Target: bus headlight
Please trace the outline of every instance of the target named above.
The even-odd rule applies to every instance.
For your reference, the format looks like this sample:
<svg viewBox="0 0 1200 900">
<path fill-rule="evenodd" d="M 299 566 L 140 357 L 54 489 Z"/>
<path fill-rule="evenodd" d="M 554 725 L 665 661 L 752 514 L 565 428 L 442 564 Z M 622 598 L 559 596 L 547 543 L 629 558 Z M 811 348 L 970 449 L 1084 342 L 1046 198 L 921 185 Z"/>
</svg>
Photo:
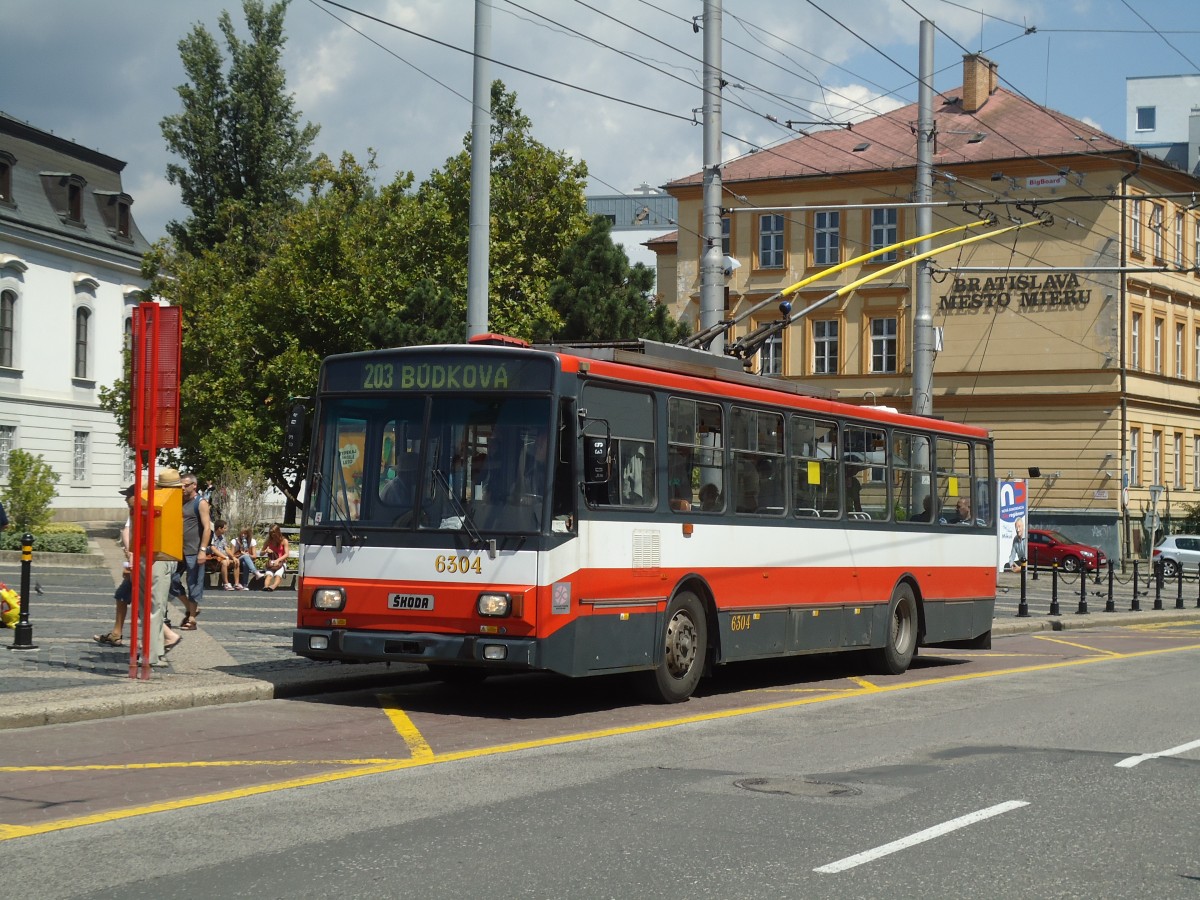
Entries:
<svg viewBox="0 0 1200 900">
<path fill-rule="evenodd" d="M 335 611 L 342 610 L 345 605 L 345 592 L 340 588 L 319 588 L 313 591 L 311 604 L 314 609 L 329 611 Z"/>
<path fill-rule="evenodd" d="M 502 617 L 510 615 L 512 608 L 512 603 L 510 595 L 506 593 L 482 593 L 477 600 L 477 611 L 479 615 L 490 617 Z"/>
</svg>

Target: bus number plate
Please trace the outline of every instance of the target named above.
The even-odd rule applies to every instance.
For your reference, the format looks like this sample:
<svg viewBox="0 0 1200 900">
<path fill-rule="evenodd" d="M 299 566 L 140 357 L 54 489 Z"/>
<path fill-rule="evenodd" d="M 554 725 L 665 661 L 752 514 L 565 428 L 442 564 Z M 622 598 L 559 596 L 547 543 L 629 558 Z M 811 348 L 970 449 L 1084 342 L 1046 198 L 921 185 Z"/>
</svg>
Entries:
<svg viewBox="0 0 1200 900">
<path fill-rule="evenodd" d="M 398 610 L 430 611 L 434 609 L 434 596 L 428 595 L 388 594 L 388 609 Z"/>
</svg>

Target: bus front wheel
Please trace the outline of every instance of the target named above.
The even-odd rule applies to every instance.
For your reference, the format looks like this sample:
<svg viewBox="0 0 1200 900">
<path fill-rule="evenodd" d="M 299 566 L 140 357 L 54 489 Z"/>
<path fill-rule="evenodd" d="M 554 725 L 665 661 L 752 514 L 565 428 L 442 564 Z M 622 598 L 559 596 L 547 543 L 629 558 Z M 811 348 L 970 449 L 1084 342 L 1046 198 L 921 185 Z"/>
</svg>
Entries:
<svg viewBox="0 0 1200 900">
<path fill-rule="evenodd" d="M 707 622 L 702 604 L 697 596 L 689 591 L 681 591 L 672 599 L 667 609 L 663 634 L 662 657 L 655 669 L 644 674 L 644 693 L 652 702 L 671 703 L 684 701 L 692 695 L 704 670 L 707 652 Z"/>
<path fill-rule="evenodd" d="M 884 646 L 874 652 L 875 667 L 881 674 L 900 674 L 906 671 L 916 651 L 918 624 L 918 613 L 916 600 L 912 588 L 907 584 L 897 585 L 889 606 L 888 628 Z"/>
</svg>

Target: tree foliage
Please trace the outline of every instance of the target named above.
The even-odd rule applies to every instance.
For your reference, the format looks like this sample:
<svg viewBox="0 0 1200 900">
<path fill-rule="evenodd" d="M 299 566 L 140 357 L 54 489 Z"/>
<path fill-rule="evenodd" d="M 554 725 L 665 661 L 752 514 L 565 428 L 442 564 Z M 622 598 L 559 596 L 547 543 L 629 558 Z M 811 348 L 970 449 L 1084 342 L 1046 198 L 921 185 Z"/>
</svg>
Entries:
<svg viewBox="0 0 1200 900">
<path fill-rule="evenodd" d="M 285 1 L 264 9 L 261 0 L 243 0 L 252 41 L 239 43 L 226 14 L 220 22 L 233 62 L 226 78 L 216 42 L 199 26 L 179 46 L 192 83 L 180 89 L 184 110 L 163 120 L 164 137 L 185 162 L 171 171 L 193 215 L 144 261 L 154 293 L 182 309 L 183 329 L 180 447 L 170 460 L 222 483 L 259 471 L 294 501 L 305 459 L 287 457 L 282 436 L 292 398 L 312 394 L 324 356 L 386 347 L 463 341 L 465 334 L 470 185 L 470 134 L 464 138 L 464 149 L 417 187 L 410 172 L 377 189 L 373 156 L 363 165 L 346 153 L 337 164 L 324 156 L 307 157 L 315 127 L 299 128 L 278 67 Z M 538 143 L 514 96 L 498 80 L 492 87 L 489 328 L 529 339 L 547 339 L 567 330 L 594 337 L 643 336 L 672 339 L 672 324 L 664 309 L 646 301 L 654 278 L 644 266 L 632 268 L 605 228 L 589 228 L 584 191 L 587 167 Z M 103 393 L 103 402 L 127 425 L 128 386 L 119 383 Z M 262 169 L 244 163 L 251 151 L 265 161 Z M 599 308 L 604 315 L 580 314 L 573 304 Z"/>
<path fill-rule="evenodd" d="M 587 167 L 561 152 L 551 150 L 532 137 L 532 122 L 518 107 L 515 93 L 508 92 L 498 79 L 491 86 L 491 176 L 490 195 L 489 330 L 530 339 L 555 331 L 559 318 L 548 302 L 548 290 L 563 249 L 584 233 L 588 225 L 585 190 Z M 451 158 L 420 187 L 418 194 L 424 227 L 418 238 L 427 276 L 452 288 L 465 299 L 470 190 L 471 134 L 466 133 L 463 151 Z"/>
<path fill-rule="evenodd" d="M 688 335 L 687 326 L 674 320 L 665 306 L 655 302 L 653 295 L 655 273 L 640 262 L 631 267 L 623 249 L 612 241 L 610 221 L 599 216 L 593 219 L 589 230 L 564 251 L 559 263 L 557 277 L 549 289 L 550 304 L 563 322 L 553 337 L 566 341 L 626 340 L 641 338 L 675 343 Z"/>
<path fill-rule="evenodd" d="M 168 232 L 184 251 L 199 252 L 227 240 L 231 231 L 245 230 L 262 207 L 286 204 L 307 181 L 311 162 L 310 149 L 319 129 L 310 123 L 302 126 L 291 95 L 286 93 L 286 75 L 280 61 L 284 43 L 284 18 L 289 0 L 282 0 L 265 9 L 262 0 L 242 0 L 250 40 L 239 39 L 228 11 L 222 12 L 218 22 L 229 56 L 228 74 L 224 70 L 225 60 L 214 36 L 200 23 L 177 45 L 189 81 L 176 89 L 184 109 L 160 121 L 167 147 L 184 162 L 168 164 L 168 181 L 179 185 L 183 202 L 192 212 L 187 222 L 169 222 Z"/>
<path fill-rule="evenodd" d="M 3 491 L 2 501 L 14 531 L 20 533 L 47 525 L 51 518 L 50 504 L 57 493 L 55 486 L 61 476 L 41 457 L 22 450 L 12 450 L 8 458 L 9 469 L 7 486 Z"/>
</svg>

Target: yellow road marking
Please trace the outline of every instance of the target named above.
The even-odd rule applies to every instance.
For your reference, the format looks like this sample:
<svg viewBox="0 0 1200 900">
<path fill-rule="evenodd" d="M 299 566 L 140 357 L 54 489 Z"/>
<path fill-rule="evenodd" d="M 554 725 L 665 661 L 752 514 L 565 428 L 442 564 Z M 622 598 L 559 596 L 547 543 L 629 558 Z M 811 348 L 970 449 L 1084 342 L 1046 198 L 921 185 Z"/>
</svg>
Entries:
<svg viewBox="0 0 1200 900">
<path fill-rule="evenodd" d="M 850 677 L 849 680 L 858 685 L 862 688 L 864 692 L 872 692 L 880 690 L 878 686 L 871 682 L 861 677 Z"/>
<path fill-rule="evenodd" d="M 1044 635 L 1034 635 L 1039 640 L 1056 643 L 1081 649 L 1100 654 L 1104 654 L 1113 657 L 1119 657 L 1123 655 L 1115 651 L 1108 650 L 1052 637 Z"/>
<path fill-rule="evenodd" d="M 394 695 L 380 693 L 377 697 L 381 706 L 398 733 L 403 739 L 408 747 L 413 759 L 431 759 L 434 755 L 433 750 L 405 712 L 397 705 L 397 701 Z"/>
<path fill-rule="evenodd" d="M 779 701 L 631 725 L 613 727 L 570 734 L 354 767 L 340 772 L 326 773 L 88 815 L 25 826 L 0 823 L 0 842 L 16 838 L 133 818 L 149 814 L 191 808 L 285 790 L 442 763 L 509 754 L 524 750 L 559 746 L 610 737 L 637 734 L 691 724 L 721 720 L 851 698 L 871 693 L 907 690 L 934 685 L 1016 674 L 1020 674 L 1179 652 L 1200 650 L 1200 643 L 1179 647 L 1155 649 L 1111 656 L 1102 655 L 986 672 L 966 673 L 857 690 Z"/>
<path fill-rule="evenodd" d="M 398 757 L 384 758 L 338 759 L 248 760 L 225 760 L 108 764 L 50 765 L 0 766 L 0 773 L 42 773 L 98 771 L 129 771 L 184 768 L 220 768 L 318 765 L 323 766 L 349 766 L 372 765 L 397 761 Z"/>
</svg>

